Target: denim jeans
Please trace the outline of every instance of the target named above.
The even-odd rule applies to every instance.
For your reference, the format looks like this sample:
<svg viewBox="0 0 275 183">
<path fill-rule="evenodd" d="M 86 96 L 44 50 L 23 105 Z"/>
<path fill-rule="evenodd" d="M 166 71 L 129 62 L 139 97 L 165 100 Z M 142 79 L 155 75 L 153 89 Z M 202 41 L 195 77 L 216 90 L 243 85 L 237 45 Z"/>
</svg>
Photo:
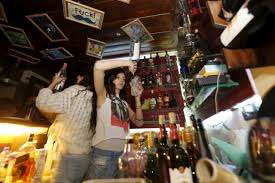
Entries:
<svg viewBox="0 0 275 183">
<path fill-rule="evenodd" d="M 59 156 L 57 160 L 56 165 L 54 165 L 52 171 L 53 173 L 51 183 L 79 183 L 83 181 L 89 167 L 90 159 L 91 154 L 82 155 L 84 154 L 63 154 Z"/>
<path fill-rule="evenodd" d="M 106 179 L 115 178 L 119 175 L 118 166 L 118 162 L 119 156 L 123 153 L 121 152 L 104 150 L 96 148 L 93 148 L 92 151 L 91 159 L 91 163 L 88 171 L 87 178 L 88 179 Z"/>
</svg>

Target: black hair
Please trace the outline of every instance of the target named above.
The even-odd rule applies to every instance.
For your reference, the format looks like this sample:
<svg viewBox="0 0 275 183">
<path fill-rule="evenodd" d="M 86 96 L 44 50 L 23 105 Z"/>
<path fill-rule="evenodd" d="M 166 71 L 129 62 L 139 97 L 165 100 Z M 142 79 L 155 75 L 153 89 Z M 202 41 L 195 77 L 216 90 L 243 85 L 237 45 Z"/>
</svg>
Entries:
<svg viewBox="0 0 275 183">
<path fill-rule="evenodd" d="M 93 73 L 91 72 L 93 69 L 94 68 L 89 68 L 91 69 L 87 71 L 83 71 L 76 74 L 79 75 L 83 77 L 83 80 L 79 83 L 78 84 L 83 86 L 87 88 L 84 90 L 91 90 L 89 91 L 93 92 L 93 96 L 91 100 L 92 104 L 92 108 L 90 122 L 90 128 L 92 132 L 93 136 L 95 133 L 96 124 L 97 112 L 97 104 L 96 106 L 97 97 L 94 86 L 93 75 Z"/>
<path fill-rule="evenodd" d="M 123 73 L 124 73 L 126 77 L 125 71 L 121 68 L 116 68 L 114 69 L 113 69 L 105 71 L 104 84 L 106 89 L 107 95 L 111 98 L 115 96 L 116 96 L 115 89 L 115 84 L 113 82 L 117 77 L 118 74 Z M 125 85 L 121 91 L 120 89 L 119 97 L 124 100 L 126 100 L 126 88 Z"/>
</svg>

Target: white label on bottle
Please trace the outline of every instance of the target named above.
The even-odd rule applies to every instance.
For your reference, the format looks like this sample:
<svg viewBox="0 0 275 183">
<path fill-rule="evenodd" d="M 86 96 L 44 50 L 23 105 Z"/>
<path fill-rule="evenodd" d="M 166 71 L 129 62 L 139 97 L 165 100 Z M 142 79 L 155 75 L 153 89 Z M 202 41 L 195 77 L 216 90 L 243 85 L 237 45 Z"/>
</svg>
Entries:
<svg viewBox="0 0 275 183">
<path fill-rule="evenodd" d="M 192 177 L 192 173 L 190 168 L 184 167 L 186 168 L 182 167 L 179 167 L 179 169 L 175 168 L 174 169 L 170 168 L 169 167 L 170 179 L 171 183 L 193 183 Z"/>
<path fill-rule="evenodd" d="M 172 75 L 168 74 L 167 73 L 166 78 L 167 83 L 171 83 L 171 76 Z"/>
</svg>

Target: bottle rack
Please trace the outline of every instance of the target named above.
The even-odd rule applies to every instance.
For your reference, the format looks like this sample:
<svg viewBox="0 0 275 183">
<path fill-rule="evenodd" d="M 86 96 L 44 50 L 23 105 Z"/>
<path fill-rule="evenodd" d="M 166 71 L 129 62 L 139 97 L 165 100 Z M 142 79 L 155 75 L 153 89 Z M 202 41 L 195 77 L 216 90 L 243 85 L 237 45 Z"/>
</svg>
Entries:
<svg viewBox="0 0 275 183">
<path fill-rule="evenodd" d="M 142 95 L 141 102 L 143 105 L 145 98 L 150 100 L 151 94 L 151 90 L 153 90 L 155 99 L 157 103 L 155 109 L 151 110 L 152 109 L 146 109 L 148 110 L 143 109 L 143 114 L 144 124 L 143 128 L 158 127 L 158 115 L 163 114 L 168 121 L 168 112 L 175 112 L 177 115 L 177 122 L 182 126 L 184 122 L 183 107 L 183 101 L 179 81 L 179 77 L 177 65 L 177 60 L 176 56 L 170 56 L 171 62 L 169 67 L 172 78 L 172 83 L 168 84 L 166 81 L 166 76 L 167 66 L 165 63 L 165 57 L 160 57 L 160 64 L 153 67 L 152 68 L 149 64 L 148 58 L 144 60 L 140 60 L 138 63 L 137 75 L 142 76 L 142 74 L 146 74 L 147 78 L 147 85 L 149 82 L 149 75 L 151 71 L 154 75 L 155 79 L 155 84 L 153 87 L 149 86 L 144 86 L 144 90 Z M 172 94 L 177 102 L 177 107 L 165 107 L 159 108 L 157 100 L 157 97 L 160 96 L 164 97 L 165 94 L 168 94 L 171 102 Z M 158 86 L 157 83 L 156 75 L 159 71 L 162 75 L 162 86 Z M 156 63 L 156 59 L 153 57 L 154 64 Z M 135 126 L 131 126 L 131 128 L 138 128 Z"/>
</svg>

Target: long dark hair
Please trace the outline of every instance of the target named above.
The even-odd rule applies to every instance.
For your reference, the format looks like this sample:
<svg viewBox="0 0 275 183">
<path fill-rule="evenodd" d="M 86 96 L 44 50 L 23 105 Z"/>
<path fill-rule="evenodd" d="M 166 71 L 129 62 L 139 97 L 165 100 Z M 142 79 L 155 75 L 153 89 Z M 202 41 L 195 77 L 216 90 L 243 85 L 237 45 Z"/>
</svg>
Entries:
<svg viewBox="0 0 275 183">
<path fill-rule="evenodd" d="M 92 108 L 90 122 L 90 128 L 92 132 L 93 136 L 95 133 L 96 124 L 97 112 L 97 104 L 96 106 L 97 96 L 95 91 L 94 84 L 93 75 L 91 71 L 94 69 L 92 67 L 89 71 L 83 72 L 78 73 L 77 75 L 83 76 L 83 80 L 78 84 L 87 88 L 84 90 L 88 90 L 92 92 L 93 92 L 92 103 Z"/>
<path fill-rule="evenodd" d="M 105 73 L 104 81 L 104 85 L 106 89 L 107 95 L 111 98 L 115 96 L 116 96 L 115 89 L 115 84 L 113 82 L 117 77 L 118 74 L 123 73 L 124 73 L 126 77 L 125 71 L 121 68 L 114 68 L 116 69 L 107 70 Z M 124 100 L 126 100 L 126 88 L 125 85 L 121 91 L 120 89 L 119 97 Z"/>
</svg>

